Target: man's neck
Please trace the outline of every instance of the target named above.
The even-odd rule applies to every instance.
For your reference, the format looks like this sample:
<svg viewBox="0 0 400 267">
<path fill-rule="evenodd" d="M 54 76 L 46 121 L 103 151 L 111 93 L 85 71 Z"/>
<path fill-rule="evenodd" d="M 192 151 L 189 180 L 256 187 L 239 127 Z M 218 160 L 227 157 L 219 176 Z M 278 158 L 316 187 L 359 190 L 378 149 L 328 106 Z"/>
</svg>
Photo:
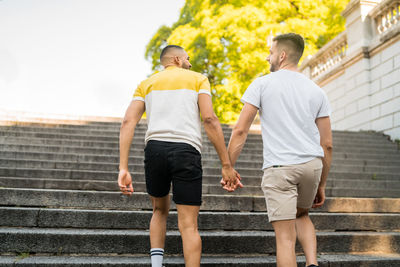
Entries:
<svg viewBox="0 0 400 267">
<path fill-rule="evenodd" d="M 173 63 L 164 65 L 164 69 L 166 69 L 170 67 L 180 67 L 175 64 L 171 64 Z"/>
<path fill-rule="evenodd" d="M 286 70 L 297 72 L 301 72 L 298 69 L 297 65 L 290 63 L 282 63 L 282 64 L 279 68 L 279 70 L 285 69 Z"/>
</svg>

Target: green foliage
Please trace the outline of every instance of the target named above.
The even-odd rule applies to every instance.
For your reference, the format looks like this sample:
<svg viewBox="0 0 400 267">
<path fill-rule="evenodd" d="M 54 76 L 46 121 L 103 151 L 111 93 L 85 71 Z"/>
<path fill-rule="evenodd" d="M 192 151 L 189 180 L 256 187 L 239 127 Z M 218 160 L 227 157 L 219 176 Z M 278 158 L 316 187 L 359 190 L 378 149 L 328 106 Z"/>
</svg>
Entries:
<svg viewBox="0 0 400 267">
<path fill-rule="evenodd" d="M 305 38 L 306 46 L 303 58 L 313 54 L 327 42 L 344 30 L 344 20 L 340 13 L 350 0 L 206 0 L 187 0 L 181 11 L 178 21 L 170 27 L 162 26 L 148 43 L 146 53 L 146 58 L 152 61 L 153 71 L 160 71 L 159 56 L 162 48 L 169 44 L 175 44 L 184 47 L 191 58 L 192 70 L 205 74 L 209 78 L 212 89 L 214 108 L 215 112 L 222 122 L 232 122 L 236 120 L 241 108 L 240 98 L 253 79 L 269 72 L 269 66 L 266 60 L 268 53 L 267 40 L 273 35 L 290 32 L 295 32 L 300 34 Z"/>
<path fill-rule="evenodd" d="M 18 254 L 16 260 L 17 261 L 19 261 L 24 259 L 30 257 L 30 253 L 28 252 L 21 252 L 19 253 Z"/>
</svg>

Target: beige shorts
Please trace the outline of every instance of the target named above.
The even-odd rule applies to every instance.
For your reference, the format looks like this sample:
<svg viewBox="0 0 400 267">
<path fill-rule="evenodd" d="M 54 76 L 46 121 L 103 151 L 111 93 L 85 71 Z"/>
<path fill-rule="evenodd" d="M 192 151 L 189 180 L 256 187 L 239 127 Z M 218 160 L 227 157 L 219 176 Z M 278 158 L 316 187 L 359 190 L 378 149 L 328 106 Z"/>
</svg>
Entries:
<svg viewBox="0 0 400 267">
<path fill-rule="evenodd" d="M 279 167 L 270 167 L 264 170 L 261 186 L 265 196 L 269 220 L 270 222 L 274 221 L 296 219 L 297 207 L 305 209 L 311 208 L 318 188 L 322 171 L 322 161 L 320 158 L 316 158 L 308 162 L 301 164 L 291 165 L 287 165 Z"/>
</svg>

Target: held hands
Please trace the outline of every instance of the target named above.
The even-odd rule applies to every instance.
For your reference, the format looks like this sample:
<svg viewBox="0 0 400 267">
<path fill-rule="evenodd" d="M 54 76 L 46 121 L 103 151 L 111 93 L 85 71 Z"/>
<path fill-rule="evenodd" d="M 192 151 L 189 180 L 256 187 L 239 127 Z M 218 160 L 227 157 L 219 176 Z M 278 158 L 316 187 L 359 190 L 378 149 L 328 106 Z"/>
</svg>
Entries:
<svg viewBox="0 0 400 267">
<path fill-rule="evenodd" d="M 240 174 L 230 166 L 228 167 L 223 167 L 222 170 L 222 178 L 220 182 L 223 188 L 229 192 L 232 192 L 238 188 L 238 187 L 242 189 L 243 185 L 240 180 L 241 180 Z"/>
<path fill-rule="evenodd" d="M 125 170 L 123 169 L 119 171 L 118 180 L 118 184 L 120 189 L 124 195 L 132 195 L 133 191 L 132 180 L 132 178 L 128 170 Z"/>
<path fill-rule="evenodd" d="M 325 188 L 323 187 L 318 187 L 316 196 L 312 208 L 318 208 L 322 206 L 324 204 L 325 200 Z"/>
</svg>

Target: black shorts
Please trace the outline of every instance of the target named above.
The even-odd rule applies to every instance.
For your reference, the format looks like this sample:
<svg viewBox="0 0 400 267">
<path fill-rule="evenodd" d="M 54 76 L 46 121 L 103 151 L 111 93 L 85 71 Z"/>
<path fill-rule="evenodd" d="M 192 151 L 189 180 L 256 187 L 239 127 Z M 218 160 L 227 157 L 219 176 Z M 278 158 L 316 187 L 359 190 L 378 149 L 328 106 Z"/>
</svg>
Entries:
<svg viewBox="0 0 400 267">
<path fill-rule="evenodd" d="M 169 194 L 171 183 L 173 188 L 173 200 L 176 204 L 201 206 L 201 201 L 202 187 L 202 177 L 201 154 L 191 145 L 184 143 L 167 142 L 163 141 L 149 140 L 145 148 L 145 160 L 144 158 L 145 168 L 146 188 L 148 193 L 154 197 L 163 197 Z"/>
</svg>

